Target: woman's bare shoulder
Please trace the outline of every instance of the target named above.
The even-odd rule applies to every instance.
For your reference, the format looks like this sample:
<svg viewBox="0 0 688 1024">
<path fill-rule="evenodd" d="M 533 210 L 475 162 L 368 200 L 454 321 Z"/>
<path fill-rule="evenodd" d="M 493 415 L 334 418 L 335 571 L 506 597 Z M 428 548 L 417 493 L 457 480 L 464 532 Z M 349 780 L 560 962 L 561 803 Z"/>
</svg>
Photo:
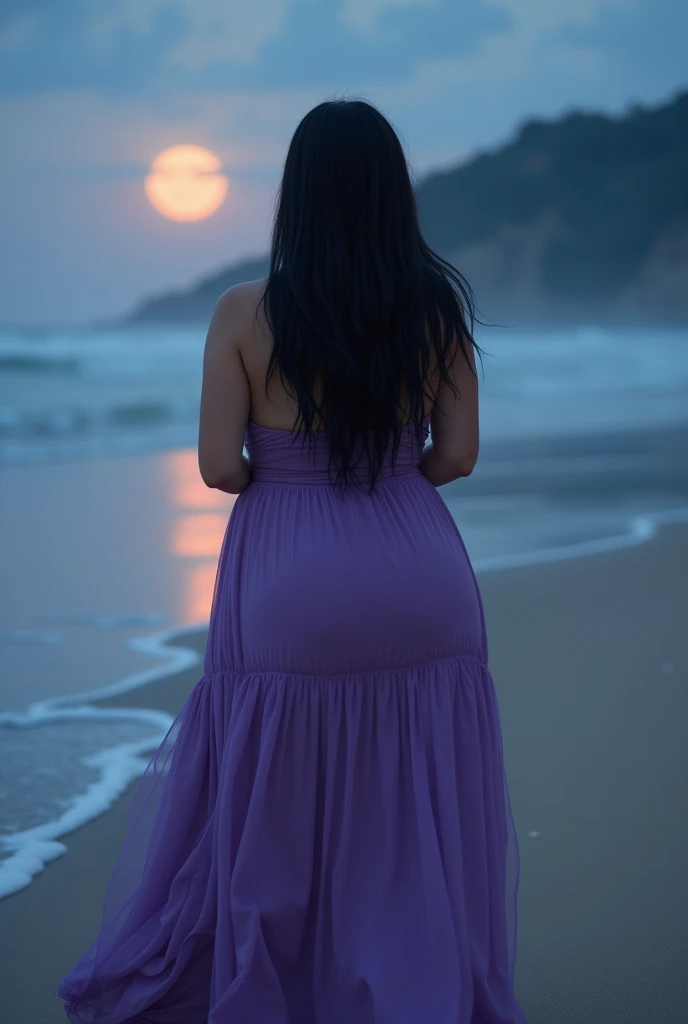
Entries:
<svg viewBox="0 0 688 1024">
<path fill-rule="evenodd" d="M 220 296 L 216 303 L 213 318 L 219 329 L 219 333 L 229 343 L 239 348 L 243 357 L 252 351 L 256 344 L 264 343 L 267 328 L 263 310 L 260 301 L 265 285 L 264 278 L 253 281 L 243 282 L 226 289 Z"/>
<path fill-rule="evenodd" d="M 215 309 L 216 314 L 223 318 L 231 319 L 235 324 L 242 322 L 248 318 L 252 321 L 255 317 L 259 302 L 265 286 L 265 279 L 258 279 L 253 281 L 244 282 L 231 286 L 222 293 L 217 301 Z"/>
</svg>

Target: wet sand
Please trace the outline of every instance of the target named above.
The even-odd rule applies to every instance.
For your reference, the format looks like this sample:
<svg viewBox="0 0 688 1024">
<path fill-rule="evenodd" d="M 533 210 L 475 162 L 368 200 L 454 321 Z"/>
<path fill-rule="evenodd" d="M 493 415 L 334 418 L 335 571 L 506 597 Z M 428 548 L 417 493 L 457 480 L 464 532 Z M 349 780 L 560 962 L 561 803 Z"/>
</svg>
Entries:
<svg viewBox="0 0 688 1024">
<path fill-rule="evenodd" d="M 499 697 L 508 779 L 521 850 L 517 994 L 531 1024 L 684 1024 L 688 1016 L 688 816 L 685 811 L 688 770 L 688 630 L 688 525 L 667 525 L 648 544 L 575 560 L 487 573 L 479 577 L 487 621 L 490 666 Z M 0 1017 L 1 1024 L 54 1024 L 66 1019 L 55 992 L 59 979 L 70 969 L 97 932 L 105 889 L 122 839 L 130 790 L 104 815 L 64 838 L 69 853 L 53 862 L 26 889 L 0 902 L 2 973 Z M 200 665 L 103 704 L 158 706 L 176 715 L 203 671 Z M 198 631 L 177 642 L 203 653 L 206 632 Z"/>
</svg>

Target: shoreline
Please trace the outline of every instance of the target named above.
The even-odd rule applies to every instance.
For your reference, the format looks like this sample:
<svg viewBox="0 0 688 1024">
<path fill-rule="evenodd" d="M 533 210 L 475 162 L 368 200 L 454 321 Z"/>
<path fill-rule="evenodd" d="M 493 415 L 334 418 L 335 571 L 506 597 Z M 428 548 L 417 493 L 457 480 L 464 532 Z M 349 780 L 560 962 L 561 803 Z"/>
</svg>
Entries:
<svg viewBox="0 0 688 1024">
<path fill-rule="evenodd" d="M 85 793 L 74 795 L 72 806 L 61 816 L 17 835 L 17 853 L 0 864 L 0 903 L 30 886 L 52 861 L 69 853 L 64 838 L 110 811 L 113 805 L 127 794 L 174 721 L 170 707 L 182 708 L 190 677 L 197 681 L 201 677 L 208 622 L 201 622 L 189 626 L 174 627 L 128 640 L 131 647 L 167 662 L 89 692 L 63 696 L 33 703 L 23 712 L 0 712 L 0 726 L 31 727 L 72 718 L 76 720 L 100 720 L 116 716 L 149 723 L 159 730 L 149 738 L 104 750 L 100 779 Z M 688 523 L 688 506 L 632 517 L 625 533 L 512 555 L 471 560 L 481 588 L 484 575 L 598 556 L 653 542 L 665 526 Z"/>
<path fill-rule="evenodd" d="M 660 524 L 649 541 L 589 556 L 522 566 L 508 572 L 477 572 L 485 609 L 490 665 L 498 693 L 508 779 L 521 850 L 517 992 L 533 1024 L 643 1024 L 652 1019 L 679 1024 L 688 996 L 684 967 L 688 944 L 684 925 L 688 886 L 684 870 L 688 841 L 681 789 L 688 765 L 684 736 L 688 699 L 685 685 L 688 647 L 683 624 L 688 568 L 688 525 L 686 521 Z M 104 892 L 121 845 L 132 782 L 110 808 L 65 837 L 68 853 L 47 866 L 26 888 L 0 901 L 0 929 L 12 939 L 6 961 L 6 990 L 0 1017 L 3 1024 L 52 1024 L 65 1018 L 55 992 L 58 979 L 71 968 L 98 930 Z M 96 701 L 103 708 L 154 708 L 169 716 L 178 713 L 198 678 L 207 631 L 187 629 L 169 647 L 195 654 L 192 662 L 145 684 Z"/>
</svg>

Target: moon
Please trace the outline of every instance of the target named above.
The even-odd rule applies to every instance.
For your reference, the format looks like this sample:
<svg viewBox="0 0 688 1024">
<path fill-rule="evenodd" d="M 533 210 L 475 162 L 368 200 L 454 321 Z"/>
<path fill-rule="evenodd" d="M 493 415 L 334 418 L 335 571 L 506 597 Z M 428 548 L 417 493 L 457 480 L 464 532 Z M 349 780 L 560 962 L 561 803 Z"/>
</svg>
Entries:
<svg viewBox="0 0 688 1024">
<path fill-rule="evenodd" d="M 222 205 L 228 193 L 228 179 L 221 171 L 221 163 L 218 157 L 208 149 L 190 144 L 179 144 L 161 151 L 152 162 L 150 173 L 145 178 L 145 193 L 152 206 L 163 216 L 171 220 L 182 222 L 192 222 L 204 219 L 215 213 Z"/>
</svg>

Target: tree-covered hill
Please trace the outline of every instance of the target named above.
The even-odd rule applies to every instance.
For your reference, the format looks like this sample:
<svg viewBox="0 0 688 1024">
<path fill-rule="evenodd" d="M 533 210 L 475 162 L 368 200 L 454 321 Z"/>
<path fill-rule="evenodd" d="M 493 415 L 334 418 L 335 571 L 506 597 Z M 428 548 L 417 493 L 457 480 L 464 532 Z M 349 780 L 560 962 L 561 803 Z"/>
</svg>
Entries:
<svg viewBox="0 0 688 1024">
<path fill-rule="evenodd" d="M 638 316 L 644 302 L 650 302 L 654 315 L 688 317 L 688 277 L 683 276 L 683 295 L 670 293 L 670 278 L 680 263 L 685 276 L 688 269 L 688 91 L 660 109 L 634 108 L 620 119 L 596 114 L 572 113 L 556 122 L 530 121 L 521 128 L 513 142 L 446 173 L 432 175 L 418 186 L 418 199 L 430 242 L 474 276 L 478 296 L 499 304 L 501 314 L 508 313 L 510 297 L 524 314 L 529 308 L 590 316 L 596 313 L 621 316 L 633 288 L 638 287 Z M 479 250 L 487 245 L 494 264 L 491 272 Z"/>
</svg>

